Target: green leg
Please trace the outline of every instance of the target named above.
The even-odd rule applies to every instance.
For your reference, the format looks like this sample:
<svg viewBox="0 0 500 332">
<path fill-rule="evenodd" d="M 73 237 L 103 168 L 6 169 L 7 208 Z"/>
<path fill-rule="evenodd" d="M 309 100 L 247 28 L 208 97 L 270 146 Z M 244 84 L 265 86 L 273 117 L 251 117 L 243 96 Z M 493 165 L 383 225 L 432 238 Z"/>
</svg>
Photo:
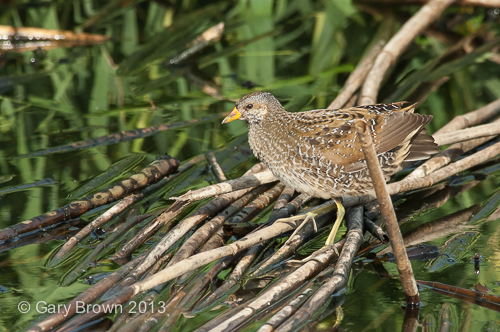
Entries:
<svg viewBox="0 0 500 332">
<path fill-rule="evenodd" d="M 337 208 L 337 218 L 329 235 L 329 236 L 326 241 L 326 246 L 332 246 L 334 243 L 335 237 L 337 233 L 345 214 L 345 209 L 342 204 L 340 200 L 341 199 L 334 198 L 333 200 L 335 201 Z"/>
</svg>

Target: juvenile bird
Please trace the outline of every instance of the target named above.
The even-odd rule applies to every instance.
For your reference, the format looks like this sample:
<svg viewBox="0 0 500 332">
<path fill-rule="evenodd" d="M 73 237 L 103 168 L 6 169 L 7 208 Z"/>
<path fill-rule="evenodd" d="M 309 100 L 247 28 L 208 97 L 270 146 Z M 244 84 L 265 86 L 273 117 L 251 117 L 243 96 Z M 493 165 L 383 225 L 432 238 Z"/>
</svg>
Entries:
<svg viewBox="0 0 500 332">
<path fill-rule="evenodd" d="M 244 96 L 238 101 L 230 114 L 223 120 L 223 124 L 238 119 L 247 121 L 249 144 L 255 156 L 261 160 L 281 182 L 297 191 L 316 197 L 335 200 L 338 210 L 337 219 L 325 245 L 331 245 L 345 213 L 339 198 L 348 195 L 357 196 L 365 194 L 372 190 L 373 186 L 366 164 L 354 122 L 359 119 L 365 120 L 369 126 L 380 165 L 387 181 L 391 175 L 398 171 L 403 161 L 414 161 L 428 158 L 430 155 L 438 152 L 437 145 L 424 127 L 431 120 L 433 116 L 413 113 L 416 105 L 405 102 L 359 106 L 346 109 L 329 110 L 325 109 L 294 113 L 287 112 L 277 99 L 269 92 L 254 92 Z"/>
</svg>

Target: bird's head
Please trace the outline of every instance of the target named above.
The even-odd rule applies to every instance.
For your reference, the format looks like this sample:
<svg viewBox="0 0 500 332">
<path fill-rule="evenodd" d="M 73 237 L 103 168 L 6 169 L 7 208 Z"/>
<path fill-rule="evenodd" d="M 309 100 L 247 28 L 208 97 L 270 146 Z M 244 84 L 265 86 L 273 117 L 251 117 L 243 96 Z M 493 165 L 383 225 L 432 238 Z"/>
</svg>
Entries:
<svg viewBox="0 0 500 332">
<path fill-rule="evenodd" d="M 222 124 L 228 123 L 237 119 L 244 120 L 251 124 L 260 122 L 273 112 L 284 111 L 283 107 L 277 99 L 269 92 L 254 92 L 244 96 L 238 101 L 230 114 L 223 120 Z"/>
</svg>

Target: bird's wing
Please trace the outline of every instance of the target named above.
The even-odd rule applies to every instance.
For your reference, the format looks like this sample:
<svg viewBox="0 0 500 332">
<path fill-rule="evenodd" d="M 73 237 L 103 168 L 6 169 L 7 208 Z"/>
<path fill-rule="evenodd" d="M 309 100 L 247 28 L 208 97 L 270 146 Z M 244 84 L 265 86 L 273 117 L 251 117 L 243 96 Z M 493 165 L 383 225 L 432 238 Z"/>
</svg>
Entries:
<svg viewBox="0 0 500 332">
<path fill-rule="evenodd" d="M 295 121 L 289 128 L 290 135 L 296 140 L 302 158 L 307 159 L 324 157 L 328 161 L 344 167 L 344 171 L 353 172 L 365 168 L 364 156 L 358 141 L 358 135 L 354 126 L 354 122 L 359 119 L 365 120 L 370 128 L 377 154 L 381 154 L 396 148 L 404 143 L 408 144 L 413 137 L 429 122 L 432 117 L 413 113 L 414 105 L 404 102 L 389 104 L 382 104 L 361 106 L 340 110 L 316 110 L 294 114 Z"/>
</svg>

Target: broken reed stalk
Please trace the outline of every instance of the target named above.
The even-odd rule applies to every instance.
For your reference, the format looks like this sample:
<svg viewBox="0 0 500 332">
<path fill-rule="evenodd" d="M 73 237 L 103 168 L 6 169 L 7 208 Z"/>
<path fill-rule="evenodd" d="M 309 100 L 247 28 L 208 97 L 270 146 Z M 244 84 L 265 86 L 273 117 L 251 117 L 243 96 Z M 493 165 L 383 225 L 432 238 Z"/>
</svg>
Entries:
<svg viewBox="0 0 500 332">
<path fill-rule="evenodd" d="M 43 321 L 38 322 L 27 330 L 31 332 L 39 332 L 52 330 L 63 323 L 68 320 L 76 314 L 77 305 L 84 303 L 86 305 L 91 303 L 98 299 L 102 295 L 111 287 L 117 283 L 128 273 L 134 269 L 137 264 L 144 258 L 147 252 L 146 251 L 135 258 L 131 261 L 89 288 L 76 297 L 67 304 L 66 308 L 70 308 L 67 312 L 62 310 L 45 318 Z"/>
<path fill-rule="evenodd" d="M 150 213 L 150 214 L 143 215 L 130 218 L 117 230 L 107 237 L 102 241 L 86 256 L 80 259 L 77 265 L 68 273 L 66 273 L 61 283 L 62 287 L 68 286 L 79 277 L 82 275 L 82 271 L 85 271 L 87 268 L 89 263 L 93 260 L 115 240 L 121 236 L 127 231 L 135 225 L 140 222 L 152 216 L 154 214 Z"/>
<path fill-rule="evenodd" d="M 285 306 L 275 314 L 267 320 L 267 322 L 258 329 L 257 332 L 275 332 L 275 327 L 281 324 L 292 315 L 314 294 L 318 287 L 314 287 L 310 282 L 303 291 Z M 333 327 L 332 331 L 335 331 L 335 327 Z"/>
<path fill-rule="evenodd" d="M 227 180 L 227 179 L 220 165 L 217 161 L 215 155 L 210 151 L 205 154 L 205 158 L 206 158 L 210 168 L 218 181 L 218 182 L 222 182 Z"/>
<path fill-rule="evenodd" d="M 135 295 L 149 290 L 155 287 L 163 284 L 197 268 L 201 267 L 223 257 L 234 255 L 239 252 L 254 246 L 267 240 L 290 231 L 299 226 L 300 221 L 288 220 L 284 223 L 278 222 L 266 228 L 250 234 L 239 240 L 220 248 L 194 255 L 182 261 L 164 269 L 150 277 L 123 288 L 122 291 L 100 305 L 101 309 L 99 313 L 91 312 L 86 313 L 78 317 L 61 330 L 70 331 L 76 327 L 89 321 L 103 316 L 106 312 L 105 307 L 120 305 L 131 299 Z"/>
<path fill-rule="evenodd" d="M 237 313 L 217 326 L 209 330 L 215 332 L 234 330 L 236 329 L 257 313 L 268 308 L 270 303 L 275 303 L 277 298 L 281 298 L 303 284 L 307 280 L 323 270 L 336 255 L 334 248 L 329 248 L 315 256 L 315 259 L 309 261 L 286 277 L 280 282 L 270 288 L 256 299 L 248 304 Z"/>
<path fill-rule="evenodd" d="M 267 244 L 268 242 L 261 243 L 249 249 L 233 270 L 228 278 L 220 287 L 213 291 L 204 299 L 193 308 L 193 312 L 197 313 L 212 305 L 217 301 L 219 301 L 228 296 L 232 288 L 235 287 L 238 282 L 246 271 L 258 256 Z M 288 217 L 296 212 L 300 206 L 311 199 L 311 196 L 304 194 L 297 196 L 292 202 L 288 202 L 292 197 L 294 190 L 286 186 L 281 195 L 276 202 L 268 222 L 272 223 L 278 219 Z"/>
<path fill-rule="evenodd" d="M 174 217 L 181 213 L 191 202 L 183 200 L 178 200 L 166 211 L 151 223 L 147 225 L 131 240 L 114 254 L 112 258 L 115 259 L 119 259 L 130 256 L 133 251 L 154 233 L 159 229 L 167 224 L 172 222 Z M 199 209 L 194 213 L 190 215 L 189 219 L 184 219 L 181 226 L 177 225 L 174 230 L 177 231 L 179 227 L 188 226 L 192 223 L 196 225 L 215 213 L 216 213 L 245 193 L 247 191 L 242 191 L 229 194 L 226 196 L 222 195 L 219 200 L 214 200 L 208 203 L 203 207 Z M 256 164 L 244 174 L 251 174 L 259 172 L 263 169 L 263 164 Z M 189 230 L 187 230 L 180 236 L 182 236 Z"/>
<path fill-rule="evenodd" d="M 226 225 L 246 223 L 256 216 L 268 206 L 278 198 L 285 186 L 285 185 L 280 182 L 262 194 L 242 209 L 238 213 L 227 220 Z"/>
<path fill-rule="evenodd" d="M 129 141 L 141 138 L 149 137 L 163 131 L 175 129 L 199 123 L 209 122 L 227 116 L 228 112 L 222 112 L 224 113 L 215 114 L 204 117 L 179 122 L 162 124 L 158 126 L 153 126 L 116 133 L 98 137 L 92 138 L 82 141 L 76 142 L 66 145 L 54 147 L 19 156 L 15 159 L 33 157 L 59 153 L 63 153 L 85 149 L 87 149 L 98 146 L 105 146 Z"/>
<path fill-rule="evenodd" d="M 274 209 L 271 213 L 267 221 L 264 225 L 272 224 L 276 221 L 282 218 L 286 218 L 296 213 L 302 205 L 308 203 L 312 198 L 312 196 L 305 194 L 300 194 L 295 198 L 291 201 L 287 203 L 279 209 Z"/>
<path fill-rule="evenodd" d="M 79 243 L 87 236 L 96 228 L 101 226 L 112 218 L 116 216 L 134 203 L 145 197 L 140 194 L 135 194 L 126 197 L 109 209 L 102 214 L 97 218 L 83 228 L 76 234 L 67 240 L 64 244 L 58 251 L 51 261 L 49 261 L 48 266 L 53 267 L 57 265 L 64 259 L 71 249 L 75 247 Z"/>
<path fill-rule="evenodd" d="M 228 206 L 216 216 L 206 223 L 184 242 L 176 254 L 168 264 L 170 266 L 192 255 L 197 249 L 217 232 L 228 219 L 230 217 L 239 211 L 252 200 L 265 191 L 266 187 L 260 186 L 252 190 L 248 189 L 244 189 L 235 193 L 244 193 L 235 198 L 232 203 Z M 179 228 L 180 235 L 175 237 L 176 238 L 169 243 L 175 243 L 182 236 L 195 226 L 197 224 L 187 223 L 183 222 L 180 224 L 184 227 Z M 223 196 L 233 195 L 232 194 L 225 194 Z M 219 201 L 221 197 L 214 199 Z"/>
<path fill-rule="evenodd" d="M 484 143 L 493 138 L 494 137 L 486 137 L 464 142 L 454 144 L 445 150 L 434 156 L 415 169 L 415 170 L 406 177 L 406 179 L 410 179 L 419 178 L 427 175 L 457 159 L 460 156 L 466 152 Z M 500 99 L 499 99 L 475 111 L 456 117 L 441 129 L 437 131 L 434 135 L 444 134 L 470 126 L 479 124 L 499 114 L 500 112 Z M 494 123 L 498 124 L 500 119 L 497 119 Z"/>
<path fill-rule="evenodd" d="M 122 287 L 132 284 L 140 278 L 155 262 L 161 255 L 179 240 L 183 236 L 194 227 L 200 223 L 221 210 L 238 199 L 253 188 L 248 188 L 219 196 L 198 209 L 167 233 L 154 247 L 147 256 L 122 283 Z M 262 169 L 261 165 L 257 164 L 244 174 L 251 174 Z M 179 204 L 184 205 L 189 201 L 177 200 L 172 206 Z M 172 218 L 165 216 L 164 220 L 171 220 Z M 238 209 L 234 209 L 233 213 L 237 213 Z"/>
<path fill-rule="evenodd" d="M 289 318 L 282 324 L 276 327 L 275 332 L 296 330 L 296 327 L 302 326 L 313 318 L 315 312 L 329 302 L 331 295 L 341 290 L 346 287 L 351 269 L 352 263 L 363 241 L 363 206 L 357 206 L 350 209 L 347 213 L 346 222 L 348 230 L 344 246 L 334 269 L 333 274 L 306 302 L 294 315 Z"/>
<path fill-rule="evenodd" d="M 258 173 L 245 176 L 218 184 L 211 185 L 194 191 L 190 191 L 183 195 L 178 197 L 172 197 L 170 198 L 179 201 L 188 201 L 192 202 L 211 197 L 231 192 L 238 190 L 278 181 L 269 169 Z"/>
<path fill-rule="evenodd" d="M 377 57 L 373 66 L 368 74 L 362 87 L 359 105 L 375 104 L 381 84 L 387 73 L 390 67 L 395 65 L 398 59 L 416 37 L 420 34 L 432 23 L 438 19 L 446 8 L 454 2 L 454 0 L 430 0 L 424 5 L 411 17 L 389 41 Z"/>
<path fill-rule="evenodd" d="M 223 246 L 224 242 L 224 233 L 221 227 L 225 224 L 227 225 L 232 222 L 245 222 L 261 211 L 270 204 L 275 201 L 285 186 L 280 183 L 264 192 L 270 185 L 260 186 L 253 190 L 220 214 L 206 223 L 198 230 L 184 243 L 168 266 L 188 257 L 194 253 L 201 243 L 206 242 L 199 250 L 199 253 L 211 250 Z M 181 283 L 196 271 L 193 271 L 178 278 L 176 283 Z M 247 198 L 244 197 L 251 194 L 253 195 Z M 248 204 L 247 204 L 249 200 L 254 200 Z M 243 202 L 238 202 L 245 199 Z"/>
<path fill-rule="evenodd" d="M 289 187 L 285 187 L 273 206 L 273 212 L 280 209 L 286 205 L 286 204 L 292 200 L 295 190 Z"/>
<path fill-rule="evenodd" d="M 369 174 L 372 179 L 374 189 L 379 203 L 382 216 L 385 222 L 387 231 L 396 261 L 397 267 L 406 297 L 406 302 L 408 306 L 416 306 L 420 301 L 417 285 L 413 274 L 412 267 L 407 255 L 404 243 L 389 193 L 387 188 L 385 179 L 379 163 L 371 135 L 369 131 L 369 127 L 364 120 L 355 120 L 355 127 L 359 136 L 360 142 L 367 164 Z"/>
<path fill-rule="evenodd" d="M 468 289 L 458 287 L 447 284 L 436 282 L 417 280 L 418 284 L 423 285 L 431 289 L 435 292 L 442 294 L 449 295 L 456 297 L 471 303 L 480 303 L 484 301 L 486 303 L 478 304 L 493 310 L 500 312 L 500 296 L 493 294 L 487 294 L 484 292 Z"/>
<path fill-rule="evenodd" d="M 376 59 L 393 32 L 395 21 L 394 17 L 392 15 L 388 15 L 381 25 L 377 38 L 365 55 L 354 70 L 347 79 L 342 90 L 332 102 L 327 109 L 339 109 L 343 107 L 347 104 L 364 82 Z"/>
<path fill-rule="evenodd" d="M 179 165 L 179 161 L 168 155 L 163 155 L 162 159 L 156 160 L 147 167 L 125 180 L 119 182 L 112 187 L 108 189 L 66 205 L 56 210 L 35 217 L 23 222 L 10 226 L 0 231 L 0 242 L 14 238 L 25 233 L 37 230 L 54 224 L 63 221 L 80 216 L 84 213 L 95 208 L 115 201 L 124 197 L 132 192 L 136 191 L 157 182 L 166 176 L 176 171 Z"/>
<path fill-rule="evenodd" d="M 418 167 L 411 173 L 407 176 L 406 176 L 405 180 L 421 178 L 430 174 L 440 168 L 459 158 L 461 155 L 494 138 L 494 136 L 490 136 L 488 137 L 475 139 L 468 141 L 454 144 L 445 150 L 435 155 Z M 495 122 L 500 123 L 500 119 Z"/>
<path fill-rule="evenodd" d="M 189 310 L 195 300 L 200 297 L 205 290 L 213 281 L 222 270 L 227 268 L 228 265 L 234 260 L 239 258 L 240 254 L 237 255 L 225 257 L 219 260 L 208 272 L 199 274 L 194 278 L 185 286 L 175 294 L 175 297 L 165 305 L 165 311 L 159 310 L 153 313 L 151 311 L 140 315 L 134 319 L 135 325 L 128 323 L 123 331 L 144 331 L 144 324 L 151 324 L 150 329 L 157 325 L 157 323 L 166 317 L 158 331 L 167 330 L 176 324 L 176 322 L 181 314 Z M 147 299 L 146 303 L 151 303 L 150 299 Z"/>
<path fill-rule="evenodd" d="M 388 189 L 390 195 L 431 186 L 447 178 L 484 162 L 500 154 L 500 142 L 499 142 L 460 160 L 438 170 L 426 176 L 418 178 L 404 179 L 400 181 L 388 184 Z"/>
<path fill-rule="evenodd" d="M 470 230 L 470 225 L 467 225 L 467 221 L 469 221 L 473 214 L 477 213 L 480 208 L 480 205 L 474 205 L 428 223 L 422 225 L 405 234 L 403 239 L 406 246 L 411 246 L 445 237 L 451 234 L 455 234 L 460 231 Z M 385 249 L 379 253 L 390 252 Z"/>
<path fill-rule="evenodd" d="M 86 226 L 68 240 L 58 251 L 49 263 L 48 267 L 53 267 L 57 265 L 61 262 L 71 249 L 75 247 L 79 243 L 96 228 L 101 226 L 119 213 L 123 211 L 128 207 L 161 188 L 167 183 L 176 178 L 179 174 L 193 166 L 201 160 L 203 156 L 197 156 L 179 166 L 177 173 L 167 178 L 162 179 L 156 183 L 147 187 L 140 193 L 127 196 L 100 216 Z M 126 224 L 130 226 L 143 220 L 137 220 L 137 218 L 132 218 L 136 221 L 127 221 Z M 104 242 L 111 241 L 118 236 L 114 234 L 111 237 L 112 239 L 107 238 Z M 124 229 L 122 226 L 119 231 L 125 231 L 129 228 Z M 101 250 L 94 250 L 94 256 Z M 91 260 L 87 257 L 85 258 Z"/>
<path fill-rule="evenodd" d="M 196 304 L 192 311 L 195 315 L 208 307 L 213 305 L 217 301 L 219 301 L 228 296 L 231 292 L 231 291 L 237 284 L 245 272 L 261 252 L 265 245 L 263 244 L 258 244 L 248 250 L 233 269 L 230 275 L 224 282 L 220 287 L 210 292 L 207 297 L 200 302 Z"/>
<path fill-rule="evenodd" d="M 156 160 L 147 167 L 125 180 L 119 182 L 112 187 L 108 189 L 66 205 L 58 209 L 38 216 L 0 230 L 0 242 L 14 238 L 25 233 L 34 231 L 57 223 L 63 221 L 80 216 L 86 212 L 98 207 L 115 201 L 127 195 L 131 192 L 144 188 L 149 185 L 157 182 L 166 176 L 176 171 L 179 166 L 179 161 L 168 155 L 163 155 L 162 159 Z"/>
<path fill-rule="evenodd" d="M 376 58 L 382 49 L 385 44 L 386 40 L 382 39 L 375 42 L 372 46 L 368 52 L 362 59 L 358 65 L 350 75 L 346 81 L 342 90 L 327 108 L 331 110 L 335 109 L 339 109 L 346 105 L 351 98 L 359 88 L 364 81 L 368 73 L 371 69 L 373 65 Z M 386 20 L 383 22 L 391 22 L 394 20 Z"/>
<path fill-rule="evenodd" d="M 293 255 L 298 247 L 304 243 L 315 231 L 313 222 L 308 222 L 296 234 L 292 234 L 286 243 L 279 248 L 276 252 L 253 271 L 248 277 L 251 278 L 256 278 L 268 272 L 273 268 L 277 266 L 280 262 Z M 329 204 L 327 203 L 313 208 L 314 213 L 322 213 L 332 211 L 337 207 Z M 327 214 L 320 218 L 315 218 L 315 222 L 319 230 L 322 227 L 330 221 L 331 221 L 331 214 Z M 303 213 L 312 212 L 308 209 L 301 212 Z M 326 208 L 322 208 L 323 205 Z"/>
<path fill-rule="evenodd" d="M 500 98 L 474 111 L 461 115 L 455 117 L 448 123 L 437 131 L 436 131 L 434 135 L 438 135 L 448 133 L 466 128 L 475 125 L 479 124 L 500 114 Z"/>
<path fill-rule="evenodd" d="M 117 260 L 127 258 L 141 245 L 156 232 L 161 228 L 165 226 L 170 226 L 174 223 L 174 218 L 184 211 L 184 209 L 192 202 L 186 201 L 175 201 L 168 209 L 138 232 L 135 236 L 122 247 L 111 257 L 113 260 Z"/>
<path fill-rule="evenodd" d="M 389 238 L 386 233 L 381 227 L 369 219 L 365 217 L 364 220 L 364 229 L 366 230 L 372 235 L 376 238 L 382 243 L 385 243 L 383 244 L 389 243 Z"/>
<path fill-rule="evenodd" d="M 470 140 L 480 138 L 491 136 L 495 136 L 500 134 L 500 123 L 494 121 L 494 123 L 482 125 L 466 129 L 459 130 L 448 133 L 440 134 L 439 135 L 435 134 L 433 136 L 435 143 L 439 146 L 447 145 Z"/>
</svg>

